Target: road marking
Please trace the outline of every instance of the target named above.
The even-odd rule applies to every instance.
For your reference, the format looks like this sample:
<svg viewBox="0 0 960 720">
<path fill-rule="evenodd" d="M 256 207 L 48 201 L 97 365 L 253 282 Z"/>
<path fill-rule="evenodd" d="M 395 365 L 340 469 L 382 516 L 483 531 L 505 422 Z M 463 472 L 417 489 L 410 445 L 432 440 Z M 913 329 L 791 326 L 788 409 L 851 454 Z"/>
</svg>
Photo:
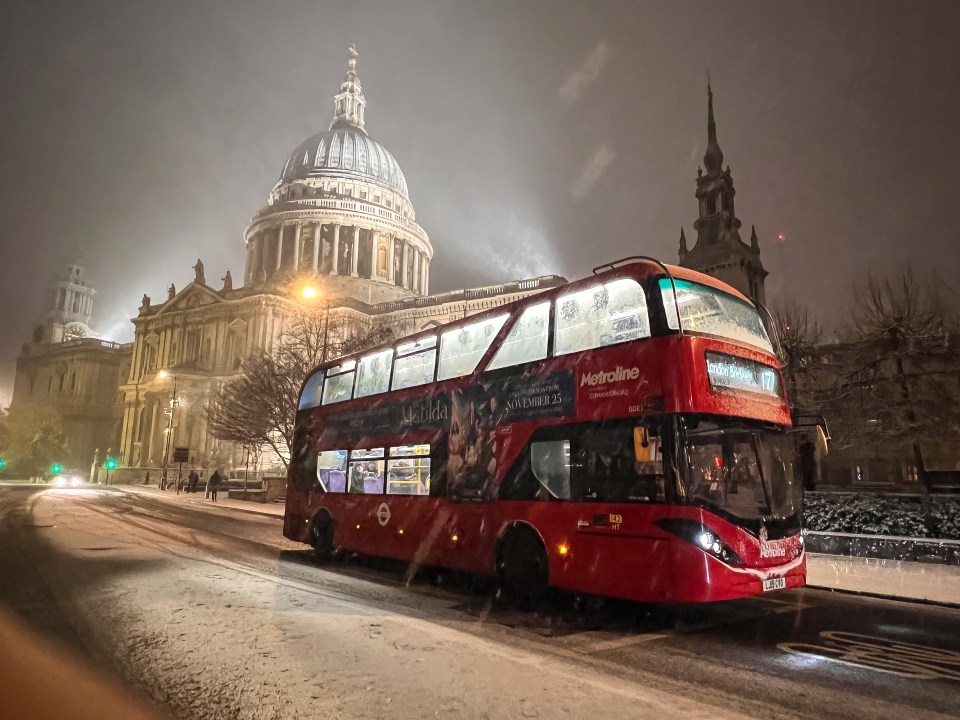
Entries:
<svg viewBox="0 0 960 720">
<path fill-rule="evenodd" d="M 960 681 L 960 652 L 941 649 L 857 633 L 838 631 L 821 631 L 818 636 L 822 639 L 822 645 L 803 643 L 781 643 L 776 646 L 783 651 L 910 678 L 928 680 L 947 679 Z"/>
</svg>

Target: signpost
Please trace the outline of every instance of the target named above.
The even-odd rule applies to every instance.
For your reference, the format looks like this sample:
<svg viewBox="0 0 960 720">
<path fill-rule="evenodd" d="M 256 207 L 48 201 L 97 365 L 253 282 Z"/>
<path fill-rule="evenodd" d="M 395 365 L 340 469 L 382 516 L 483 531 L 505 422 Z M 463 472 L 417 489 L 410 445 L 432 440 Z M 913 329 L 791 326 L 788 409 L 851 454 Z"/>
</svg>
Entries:
<svg viewBox="0 0 960 720">
<path fill-rule="evenodd" d="M 174 447 L 173 462 L 178 463 L 178 474 L 176 484 L 176 493 L 179 494 L 181 489 L 182 463 L 189 461 L 189 447 Z"/>
</svg>

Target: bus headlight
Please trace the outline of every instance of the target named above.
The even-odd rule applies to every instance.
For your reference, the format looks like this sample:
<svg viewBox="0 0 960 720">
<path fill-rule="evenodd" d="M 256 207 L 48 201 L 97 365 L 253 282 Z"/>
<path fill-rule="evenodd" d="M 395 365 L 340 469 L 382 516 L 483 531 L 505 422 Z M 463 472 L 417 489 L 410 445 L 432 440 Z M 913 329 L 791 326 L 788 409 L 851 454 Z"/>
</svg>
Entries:
<svg viewBox="0 0 960 720">
<path fill-rule="evenodd" d="M 678 518 L 666 518 L 655 521 L 655 524 L 670 533 L 697 546 L 705 552 L 725 563 L 732 566 L 742 565 L 743 561 L 732 549 L 711 530 L 698 521 Z"/>
</svg>

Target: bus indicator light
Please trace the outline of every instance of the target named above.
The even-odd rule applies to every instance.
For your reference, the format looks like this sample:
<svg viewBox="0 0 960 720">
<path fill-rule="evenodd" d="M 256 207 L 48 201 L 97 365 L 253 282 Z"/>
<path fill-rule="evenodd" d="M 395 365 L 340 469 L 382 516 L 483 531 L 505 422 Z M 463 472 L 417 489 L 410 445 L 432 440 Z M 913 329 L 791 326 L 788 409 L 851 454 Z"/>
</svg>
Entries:
<svg viewBox="0 0 960 720">
<path fill-rule="evenodd" d="M 452 536 L 451 534 L 451 541 L 455 543 L 458 542 L 459 538 L 457 534 L 453 534 Z"/>
<path fill-rule="evenodd" d="M 558 546 L 558 551 L 559 555 L 564 556 L 568 556 L 570 548 L 567 544 L 562 544 Z"/>
</svg>

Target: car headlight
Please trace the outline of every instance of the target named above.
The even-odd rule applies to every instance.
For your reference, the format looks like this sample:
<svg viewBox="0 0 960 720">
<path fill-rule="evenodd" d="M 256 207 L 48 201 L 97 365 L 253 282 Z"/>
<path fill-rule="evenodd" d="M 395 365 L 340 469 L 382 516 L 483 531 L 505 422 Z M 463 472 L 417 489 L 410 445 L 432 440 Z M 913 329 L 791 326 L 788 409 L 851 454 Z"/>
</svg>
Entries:
<svg viewBox="0 0 960 720">
<path fill-rule="evenodd" d="M 80 477 L 75 476 L 70 479 L 70 483 L 69 483 L 71 487 L 77 487 L 81 485 L 83 481 Z"/>
<path fill-rule="evenodd" d="M 56 487 L 67 487 L 68 483 L 66 478 L 62 477 L 57 477 L 54 482 Z"/>
</svg>

